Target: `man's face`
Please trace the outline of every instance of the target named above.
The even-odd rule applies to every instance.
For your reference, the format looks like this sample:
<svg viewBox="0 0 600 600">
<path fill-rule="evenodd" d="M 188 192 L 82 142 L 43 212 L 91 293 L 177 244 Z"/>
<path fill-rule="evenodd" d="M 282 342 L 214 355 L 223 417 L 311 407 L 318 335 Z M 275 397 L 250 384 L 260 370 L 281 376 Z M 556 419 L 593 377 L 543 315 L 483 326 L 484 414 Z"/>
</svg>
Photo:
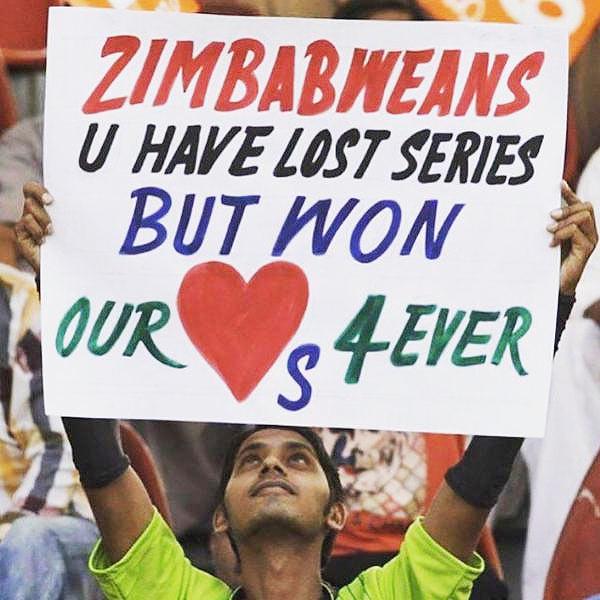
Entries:
<svg viewBox="0 0 600 600">
<path fill-rule="evenodd" d="M 368 17 L 369 20 L 400 20 L 405 21 L 413 20 L 413 16 L 410 10 L 406 9 L 398 8 L 387 8 L 383 9 L 377 9 L 371 12 Z"/>
<path fill-rule="evenodd" d="M 303 436 L 293 431 L 282 429 L 264 429 L 253 434 L 244 441 L 237 454 L 233 471 L 225 492 L 225 504 L 228 526 L 237 540 L 241 540 L 258 532 L 273 528 L 294 533 L 311 539 L 325 532 L 327 527 L 336 526 L 337 522 L 331 523 L 331 511 L 327 510 L 329 504 L 330 492 L 325 474 L 311 445 Z"/>
</svg>

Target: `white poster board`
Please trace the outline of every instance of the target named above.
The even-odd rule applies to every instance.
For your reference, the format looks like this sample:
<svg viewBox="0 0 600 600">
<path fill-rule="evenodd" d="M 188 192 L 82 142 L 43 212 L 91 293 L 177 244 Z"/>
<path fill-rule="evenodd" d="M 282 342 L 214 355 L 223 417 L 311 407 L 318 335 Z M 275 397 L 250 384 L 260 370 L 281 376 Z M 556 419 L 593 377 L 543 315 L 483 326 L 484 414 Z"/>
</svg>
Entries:
<svg viewBox="0 0 600 600">
<path fill-rule="evenodd" d="M 45 180 L 56 200 L 51 209 L 55 232 L 43 249 L 43 339 L 46 406 L 50 414 L 521 435 L 542 436 L 549 388 L 558 280 L 558 250 L 549 248 L 548 212 L 559 205 L 566 114 L 567 35 L 559 29 L 485 24 L 372 22 L 226 17 L 64 8 L 50 11 L 45 132 Z"/>
</svg>

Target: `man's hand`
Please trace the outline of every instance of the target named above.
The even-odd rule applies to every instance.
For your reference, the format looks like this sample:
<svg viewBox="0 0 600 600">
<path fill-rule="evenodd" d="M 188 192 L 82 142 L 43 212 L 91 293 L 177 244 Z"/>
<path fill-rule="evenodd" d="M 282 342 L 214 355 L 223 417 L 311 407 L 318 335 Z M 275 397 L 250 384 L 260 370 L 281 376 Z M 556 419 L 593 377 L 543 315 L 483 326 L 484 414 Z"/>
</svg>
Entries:
<svg viewBox="0 0 600 600">
<path fill-rule="evenodd" d="M 556 221 L 546 228 L 553 236 L 550 246 L 563 245 L 563 258 L 560 275 L 560 293 L 564 295 L 574 295 L 578 283 L 587 262 L 598 241 L 598 236 L 594 214 L 593 206 L 589 203 L 582 202 L 571 189 L 567 183 L 563 181 L 561 190 L 563 198 L 568 206 L 551 212 L 551 217 Z"/>
<path fill-rule="evenodd" d="M 17 248 L 21 256 L 26 259 L 38 276 L 40 269 L 40 245 L 45 241 L 45 236 L 52 233 L 51 220 L 45 207 L 53 202 L 53 198 L 41 184 L 34 182 L 28 182 L 23 186 L 24 204 L 23 214 L 19 222 L 15 224 L 15 229 Z"/>
</svg>

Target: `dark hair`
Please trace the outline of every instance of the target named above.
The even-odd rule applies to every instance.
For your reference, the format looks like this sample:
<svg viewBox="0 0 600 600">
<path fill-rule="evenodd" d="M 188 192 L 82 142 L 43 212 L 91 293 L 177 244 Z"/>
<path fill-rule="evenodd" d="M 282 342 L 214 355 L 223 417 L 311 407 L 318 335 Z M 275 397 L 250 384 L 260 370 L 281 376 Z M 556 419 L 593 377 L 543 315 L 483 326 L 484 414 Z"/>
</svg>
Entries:
<svg viewBox="0 0 600 600">
<path fill-rule="evenodd" d="M 338 8 L 334 15 L 335 19 L 368 19 L 373 12 L 377 10 L 390 9 L 397 9 L 409 11 L 413 20 L 425 20 L 429 18 L 426 12 L 418 6 L 416 0 L 348 0 Z"/>
<path fill-rule="evenodd" d="M 244 0 L 232 2 L 229 0 L 204 0 L 201 2 L 202 8 L 200 12 L 207 14 L 214 14 L 240 16 L 263 16 L 263 12 L 252 3 Z"/>
<path fill-rule="evenodd" d="M 328 510 L 336 503 L 344 501 L 344 492 L 340 480 L 337 468 L 325 449 L 321 439 L 312 429 L 303 427 L 258 425 L 240 433 L 233 438 L 227 451 L 224 462 L 217 494 L 217 506 L 224 505 L 225 492 L 233 471 L 238 452 L 245 440 L 258 431 L 266 429 L 280 429 L 293 431 L 304 437 L 315 451 L 319 463 L 324 472 L 329 486 L 330 496 L 326 510 Z M 321 568 L 325 566 L 330 556 L 337 532 L 331 530 L 326 534 L 323 544 L 321 555 Z M 239 555 L 231 534 L 230 539 L 239 561 Z"/>
</svg>

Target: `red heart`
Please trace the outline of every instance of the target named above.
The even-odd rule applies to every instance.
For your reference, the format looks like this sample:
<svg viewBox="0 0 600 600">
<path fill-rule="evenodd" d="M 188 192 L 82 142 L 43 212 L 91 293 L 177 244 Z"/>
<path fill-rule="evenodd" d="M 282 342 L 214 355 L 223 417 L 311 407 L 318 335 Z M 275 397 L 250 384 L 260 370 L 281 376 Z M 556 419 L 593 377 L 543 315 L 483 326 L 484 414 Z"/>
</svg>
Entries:
<svg viewBox="0 0 600 600">
<path fill-rule="evenodd" d="M 291 263 L 280 261 L 262 266 L 247 284 L 236 269 L 229 265 L 219 262 L 202 263 L 189 270 L 184 277 L 178 293 L 178 309 L 180 318 L 188 336 L 198 351 L 224 380 L 238 401 L 244 401 L 271 367 L 300 325 L 308 300 L 308 281 L 302 269 Z"/>
</svg>

